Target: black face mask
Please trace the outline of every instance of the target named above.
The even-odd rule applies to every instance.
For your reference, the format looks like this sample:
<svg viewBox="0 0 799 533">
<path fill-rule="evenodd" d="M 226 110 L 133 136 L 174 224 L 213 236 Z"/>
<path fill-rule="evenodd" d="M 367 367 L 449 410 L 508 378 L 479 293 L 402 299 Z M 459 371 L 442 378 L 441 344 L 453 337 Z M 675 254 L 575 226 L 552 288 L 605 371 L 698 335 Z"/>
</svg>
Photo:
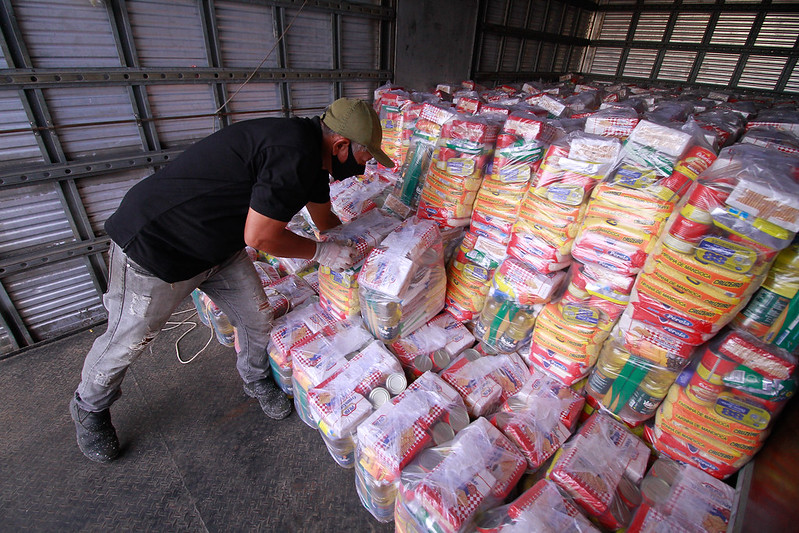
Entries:
<svg viewBox="0 0 799 533">
<path fill-rule="evenodd" d="M 348 148 L 349 151 L 347 159 L 344 163 L 340 162 L 337 156 L 331 156 L 331 175 L 335 180 L 340 181 L 353 176 L 363 174 L 365 171 L 365 166 L 358 163 L 353 153 L 351 143 Z"/>
</svg>

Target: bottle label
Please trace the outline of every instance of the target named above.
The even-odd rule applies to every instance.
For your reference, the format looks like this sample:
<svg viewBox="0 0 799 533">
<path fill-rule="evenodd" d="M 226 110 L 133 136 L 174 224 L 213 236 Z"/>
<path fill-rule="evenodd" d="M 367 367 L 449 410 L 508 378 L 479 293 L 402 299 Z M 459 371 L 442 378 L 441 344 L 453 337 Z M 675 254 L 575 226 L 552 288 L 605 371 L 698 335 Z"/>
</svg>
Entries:
<svg viewBox="0 0 799 533">
<path fill-rule="evenodd" d="M 663 398 L 650 395 L 639 387 L 632 395 L 628 403 L 629 408 L 640 415 L 648 416 L 654 413 Z"/>
</svg>

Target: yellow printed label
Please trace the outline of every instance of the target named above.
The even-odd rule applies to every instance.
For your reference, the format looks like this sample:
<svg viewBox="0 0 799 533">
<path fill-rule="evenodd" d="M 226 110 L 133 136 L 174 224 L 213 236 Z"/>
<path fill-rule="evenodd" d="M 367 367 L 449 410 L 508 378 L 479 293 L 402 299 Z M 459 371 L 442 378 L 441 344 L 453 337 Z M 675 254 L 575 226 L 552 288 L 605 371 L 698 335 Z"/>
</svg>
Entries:
<svg viewBox="0 0 799 533">
<path fill-rule="evenodd" d="M 750 248 L 746 247 L 719 237 L 705 237 L 696 248 L 695 255 L 698 260 L 705 263 L 716 265 L 731 272 L 742 273 L 748 273 L 752 268 L 756 262 L 757 256 L 756 252 Z"/>
<path fill-rule="evenodd" d="M 722 417 L 738 422 L 748 427 L 756 429 L 765 429 L 769 424 L 771 417 L 770 413 L 761 408 L 745 403 L 726 391 L 719 395 L 714 406 L 715 413 Z"/>
</svg>

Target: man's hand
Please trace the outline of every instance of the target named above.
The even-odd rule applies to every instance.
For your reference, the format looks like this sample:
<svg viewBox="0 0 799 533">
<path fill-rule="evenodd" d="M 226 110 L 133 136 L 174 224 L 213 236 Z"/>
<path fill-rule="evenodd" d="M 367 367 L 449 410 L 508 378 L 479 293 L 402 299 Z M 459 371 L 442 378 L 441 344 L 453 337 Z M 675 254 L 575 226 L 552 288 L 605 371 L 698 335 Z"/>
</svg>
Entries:
<svg viewBox="0 0 799 533">
<path fill-rule="evenodd" d="M 351 267 L 356 263 L 357 257 L 357 251 L 354 247 L 340 244 L 333 242 L 318 242 L 316 245 L 316 251 L 312 259 L 318 261 L 321 265 L 329 267 L 332 270 L 345 270 Z"/>
</svg>

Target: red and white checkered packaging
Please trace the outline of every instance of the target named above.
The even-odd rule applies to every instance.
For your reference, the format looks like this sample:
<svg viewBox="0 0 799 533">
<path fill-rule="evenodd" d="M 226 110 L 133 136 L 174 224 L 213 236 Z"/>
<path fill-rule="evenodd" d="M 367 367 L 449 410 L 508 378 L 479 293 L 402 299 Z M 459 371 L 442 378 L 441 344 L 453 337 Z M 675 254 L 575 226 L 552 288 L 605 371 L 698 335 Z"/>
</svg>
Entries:
<svg viewBox="0 0 799 533">
<path fill-rule="evenodd" d="M 412 365 L 414 359 L 420 355 L 429 354 L 439 349 L 444 349 L 453 357 L 465 349 L 473 345 L 475 341 L 474 337 L 465 326 L 448 313 L 441 313 L 419 329 L 406 336 L 401 337 L 388 346 L 404 366 Z"/>
<path fill-rule="evenodd" d="M 460 419 L 469 419 L 466 409 L 458 393 L 437 375 L 431 372 L 426 372 L 416 380 L 404 391 L 383 405 L 358 427 L 356 457 L 361 469 L 375 480 L 389 483 L 398 481 L 400 469 L 410 462 L 418 452 L 430 446 L 433 442 L 430 430 L 435 423 L 447 418 L 452 413 Z"/>
<path fill-rule="evenodd" d="M 459 531 L 472 520 L 478 511 L 500 503 L 518 482 L 525 470 L 526 462 L 514 445 L 484 418 L 479 418 L 462 431 L 451 441 L 441 448 L 443 459 L 435 468 L 424 476 L 413 480 L 407 485 L 404 476 L 401 485 L 401 494 L 406 503 L 423 507 L 442 531 L 453 533 Z"/>
<path fill-rule="evenodd" d="M 586 121 L 585 132 L 608 137 L 626 138 L 630 135 L 640 119 L 636 117 L 632 117 L 614 116 L 600 112 L 589 116 Z"/>
<path fill-rule="evenodd" d="M 338 415 L 340 405 L 350 397 L 353 392 L 365 396 L 374 388 L 384 384 L 389 375 L 393 373 L 401 373 L 402 369 L 395 357 L 388 351 L 380 341 L 373 341 L 351 359 L 345 362 L 338 371 L 308 391 L 308 400 L 321 420 L 327 415 L 333 414 Z M 332 425 L 330 420 L 327 425 Z"/>
<path fill-rule="evenodd" d="M 544 303 L 550 299 L 565 279 L 566 273 L 561 271 L 544 274 L 540 273 L 524 263 L 514 258 L 506 258 L 495 273 L 493 283 L 494 287 L 501 285 L 500 289 L 511 289 L 511 295 L 519 305 L 534 305 L 540 303 Z"/>
<path fill-rule="evenodd" d="M 537 482 L 529 489 L 507 506 L 507 513 L 516 527 L 515 531 L 522 531 L 525 524 L 531 525 L 526 531 L 535 531 L 540 530 L 541 526 L 548 527 L 548 531 L 579 531 L 585 533 L 597 532 L 596 528 L 592 525 L 570 498 L 561 493 L 556 484 L 548 479 L 542 479 Z"/>
<path fill-rule="evenodd" d="M 500 413 L 495 414 L 490 420 L 496 426 L 517 445 L 527 459 L 529 470 L 536 470 L 567 440 L 576 424 L 585 401 L 583 397 L 558 381 L 536 370 L 532 376 L 517 393 L 504 402 Z"/>
<path fill-rule="evenodd" d="M 502 402 L 520 390 L 529 377 L 529 370 L 517 353 L 499 354 L 493 357 L 482 357 L 472 361 L 462 355 L 455 360 L 450 366 L 441 373 L 441 378 L 458 391 L 472 416 L 477 417 L 489 414 L 499 408 Z"/>
<path fill-rule="evenodd" d="M 271 358 L 282 368 L 291 369 L 290 349 L 294 346 L 331 324 L 337 321 L 337 318 L 326 311 L 318 304 L 314 304 L 296 309 L 275 321 L 271 330 L 268 351 Z"/>
<path fill-rule="evenodd" d="M 575 437 L 562 447 L 562 453 L 551 470 L 549 477 L 565 490 L 591 515 L 597 517 L 606 516 L 622 476 L 626 474 L 633 462 L 636 477 L 639 473 L 637 462 L 640 456 L 644 458 L 643 467 L 636 482 L 642 478 L 648 456 L 648 449 L 642 441 L 630 433 L 623 424 L 600 412 L 595 412 L 586 422 Z M 643 447 L 645 451 L 639 449 L 639 444 Z"/>
<path fill-rule="evenodd" d="M 598 413 L 594 417 L 587 420 L 580 429 L 580 433 L 586 436 L 604 434 L 623 452 L 618 455 L 627 461 L 624 465 L 624 475 L 631 481 L 636 484 L 640 483 L 646 471 L 650 454 L 650 450 L 644 441 L 631 433 L 627 425 L 613 417 L 603 413 Z"/>
<path fill-rule="evenodd" d="M 360 317 L 351 317 L 345 320 L 327 326 L 309 338 L 291 347 L 292 369 L 293 376 L 303 389 L 307 390 L 323 381 L 340 370 L 347 361 L 346 356 L 354 352 L 358 352 L 374 340 L 371 334 L 366 330 Z"/>
</svg>

